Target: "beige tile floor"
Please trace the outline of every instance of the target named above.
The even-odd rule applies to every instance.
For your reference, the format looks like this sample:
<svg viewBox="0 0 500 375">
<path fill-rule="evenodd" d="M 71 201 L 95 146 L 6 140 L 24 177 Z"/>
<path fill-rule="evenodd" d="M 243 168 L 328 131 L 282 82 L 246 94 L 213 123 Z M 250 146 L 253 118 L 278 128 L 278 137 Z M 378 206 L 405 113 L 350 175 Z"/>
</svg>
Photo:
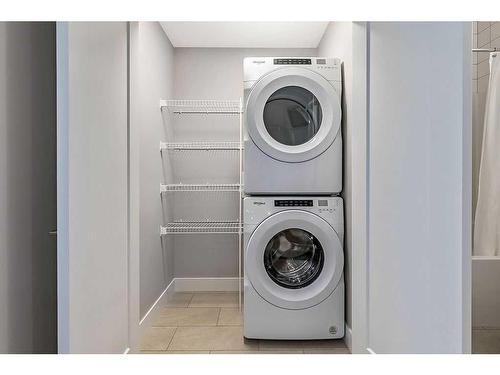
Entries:
<svg viewBox="0 0 500 375">
<path fill-rule="evenodd" d="M 238 293 L 226 292 L 211 292 L 209 293 L 176 293 L 169 301 L 143 339 L 141 345 L 141 353 L 160 354 L 273 354 L 281 353 L 286 354 L 350 354 L 342 340 L 281 341 L 277 340 L 249 340 L 243 338 L 243 321 L 242 314 L 238 308 Z"/>
</svg>

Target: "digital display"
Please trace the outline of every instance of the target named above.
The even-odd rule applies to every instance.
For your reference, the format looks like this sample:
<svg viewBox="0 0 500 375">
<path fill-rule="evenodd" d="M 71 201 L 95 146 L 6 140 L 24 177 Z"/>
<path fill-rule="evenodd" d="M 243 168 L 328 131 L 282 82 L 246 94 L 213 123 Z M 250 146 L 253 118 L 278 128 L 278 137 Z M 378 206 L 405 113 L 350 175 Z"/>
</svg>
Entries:
<svg viewBox="0 0 500 375">
<path fill-rule="evenodd" d="M 285 58 L 281 59 L 274 59 L 274 64 L 277 65 L 311 65 L 311 59 L 304 59 L 288 58 Z"/>
<path fill-rule="evenodd" d="M 318 200 L 318 206 L 328 206 L 328 200 Z"/>
<path fill-rule="evenodd" d="M 275 207 L 312 207 L 313 205 L 313 200 L 275 200 L 274 203 Z"/>
<path fill-rule="evenodd" d="M 321 65 L 325 65 L 326 63 L 326 59 L 316 59 L 316 64 Z"/>
</svg>

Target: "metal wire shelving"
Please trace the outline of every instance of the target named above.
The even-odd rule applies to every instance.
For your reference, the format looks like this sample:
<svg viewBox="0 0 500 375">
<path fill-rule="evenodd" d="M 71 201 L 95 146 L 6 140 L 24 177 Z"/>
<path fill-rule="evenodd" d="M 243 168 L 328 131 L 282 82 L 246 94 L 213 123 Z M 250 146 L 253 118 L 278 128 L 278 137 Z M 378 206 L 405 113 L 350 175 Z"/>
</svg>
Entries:
<svg viewBox="0 0 500 375">
<path fill-rule="evenodd" d="M 160 230 L 162 235 L 173 234 L 196 234 L 200 233 L 207 234 L 239 234 L 241 231 L 241 223 L 238 221 L 177 221 L 168 223 L 164 226 L 161 226 Z"/>
<path fill-rule="evenodd" d="M 178 184 L 160 184 L 160 193 L 175 192 L 235 192 L 239 192 L 241 187 L 240 184 L 184 184 L 180 183 Z"/>
<path fill-rule="evenodd" d="M 167 110 L 172 113 L 177 114 L 214 114 L 239 115 L 242 110 L 240 103 L 240 101 L 228 100 L 160 100 L 160 108 L 163 110 Z"/>
<path fill-rule="evenodd" d="M 160 151 L 168 150 L 169 151 L 207 151 L 211 150 L 216 151 L 238 151 L 242 148 L 240 142 L 230 141 L 196 141 L 192 142 L 160 142 Z"/>
<path fill-rule="evenodd" d="M 242 174 L 243 154 L 243 124 L 242 120 L 243 106 L 242 100 L 160 100 L 160 111 L 176 116 L 183 115 L 192 115 L 235 116 L 239 121 L 239 141 L 202 141 L 174 142 L 170 140 L 160 142 L 160 155 L 167 157 L 172 152 L 184 151 L 188 152 L 211 151 L 207 156 L 215 155 L 215 152 L 239 152 L 239 183 L 202 183 L 198 184 L 160 183 L 160 195 L 174 192 L 217 192 L 238 193 L 238 220 L 201 220 L 197 221 L 175 220 L 160 226 L 160 236 L 170 235 L 207 234 L 220 234 L 237 235 L 238 241 L 238 281 L 239 303 L 240 310 L 242 305 L 242 200 L 243 196 L 242 185 L 243 178 Z"/>
</svg>

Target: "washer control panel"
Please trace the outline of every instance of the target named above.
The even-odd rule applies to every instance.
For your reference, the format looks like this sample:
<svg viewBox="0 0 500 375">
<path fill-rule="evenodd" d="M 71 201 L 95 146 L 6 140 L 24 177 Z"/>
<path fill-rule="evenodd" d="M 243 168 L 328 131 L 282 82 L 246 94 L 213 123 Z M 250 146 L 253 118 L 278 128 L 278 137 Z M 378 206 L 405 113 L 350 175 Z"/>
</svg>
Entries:
<svg viewBox="0 0 500 375">
<path fill-rule="evenodd" d="M 276 196 L 272 197 L 266 196 L 253 196 L 249 197 L 245 197 L 243 202 L 244 214 L 244 227 L 249 228 L 260 223 L 267 218 L 278 212 L 286 211 L 290 212 L 295 211 L 306 211 L 318 215 L 325 220 L 331 225 L 334 226 L 339 233 L 343 230 L 343 201 L 341 197 L 332 197 L 326 196 L 322 197 L 304 196 Z"/>
<path fill-rule="evenodd" d="M 274 206 L 277 207 L 312 207 L 313 205 L 313 200 L 300 200 L 293 199 L 295 200 L 290 200 L 286 199 L 288 200 L 274 200 Z"/>
</svg>

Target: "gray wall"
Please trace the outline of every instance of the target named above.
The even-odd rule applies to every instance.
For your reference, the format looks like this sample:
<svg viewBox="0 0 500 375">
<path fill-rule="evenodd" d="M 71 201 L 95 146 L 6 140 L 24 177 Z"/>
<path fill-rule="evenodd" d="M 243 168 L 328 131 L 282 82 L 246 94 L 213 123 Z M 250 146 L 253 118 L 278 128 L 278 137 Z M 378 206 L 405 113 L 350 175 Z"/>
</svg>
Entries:
<svg viewBox="0 0 500 375">
<path fill-rule="evenodd" d="M 354 146 L 352 138 L 352 99 L 353 92 L 352 71 L 353 47 L 352 22 L 330 22 L 318 46 L 318 56 L 333 57 L 338 57 L 343 61 L 342 70 L 343 85 L 342 100 L 342 126 L 343 148 L 343 183 L 342 196 L 344 200 L 345 230 L 344 248 L 345 260 L 344 268 L 346 289 L 346 322 L 349 327 L 352 327 L 352 275 L 351 271 L 352 261 L 352 163 L 352 150 Z"/>
<path fill-rule="evenodd" d="M 173 262 L 172 237 L 165 237 L 163 241 L 159 235 L 159 228 L 163 221 L 162 208 L 159 191 L 159 186 L 164 180 L 162 161 L 159 151 L 159 142 L 166 138 L 165 129 L 159 105 L 159 99 L 173 98 L 173 82 L 174 50 L 159 23 L 155 22 L 139 22 L 135 31 L 136 42 L 132 45 L 133 65 L 132 76 L 132 98 L 131 105 L 136 114 L 134 120 L 140 139 L 139 147 L 140 211 L 140 314 L 142 318 L 173 278 Z"/>
<path fill-rule="evenodd" d="M 227 99 L 238 100 L 243 94 L 243 58 L 250 56 L 316 56 L 316 49 L 253 49 L 227 48 L 175 48 L 174 53 L 175 58 L 174 93 L 176 98 L 185 99 Z M 237 236 L 227 235 L 180 235 L 175 237 L 174 271 L 176 277 L 233 277 L 238 275 Z M 175 169 L 172 178 L 178 182 L 217 182 L 234 183 L 239 181 L 238 172 L 238 154 L 228 152 L 185 156 L 178 156 L 176 160 L 172 160 Z M 179 196 L 172 208 L 176 219 L 202 219 L 206 218 L 225 219 L 237 219 L 238 209 L 238 196 L 233 193 L 206 193 Z M 175 137 L 179 140 L 238 140 L 239 134 L 238 130 L 239 123 L 237 118 L 215 116 L 211 118 L 204 117 L 199 119 L 187 116 L 177 121 L 172 119 L 175 129 Z"/>
<path fill-rule="evenodd" d="M 48 353 L 57 351 L 56 321 L 57 317 L 55 288 L 56 280 L 56 240 L 47 233 L 56 227 L 55 172 L 55 23 L 9 23 L 1 22 L 0 27 L 0 353 Z"/>
<path fill-rule="evenodd" d="M 368 211 L 367 298 L 368 348 L 377 353 L 457 353 L 470 349 L 470 284 L 471 156 L 470 149 L 471 133 L 471 93 L 470 26 L 465 23 L 369 23 L 369 56 Z"/>
<path fill-rule="evenodd" d="M 82 353 L 121 353 L 128 347 L 128 294 L 127 189 L 128 183 L 127 146 L 127 92 L 128 72 L 127 57 L 127 24 L 123 22 L 109 23 L 71 23 L 58 25 L 58 218 L 59 313 L 59 348 L 61 352 Z"/>
</svg>

